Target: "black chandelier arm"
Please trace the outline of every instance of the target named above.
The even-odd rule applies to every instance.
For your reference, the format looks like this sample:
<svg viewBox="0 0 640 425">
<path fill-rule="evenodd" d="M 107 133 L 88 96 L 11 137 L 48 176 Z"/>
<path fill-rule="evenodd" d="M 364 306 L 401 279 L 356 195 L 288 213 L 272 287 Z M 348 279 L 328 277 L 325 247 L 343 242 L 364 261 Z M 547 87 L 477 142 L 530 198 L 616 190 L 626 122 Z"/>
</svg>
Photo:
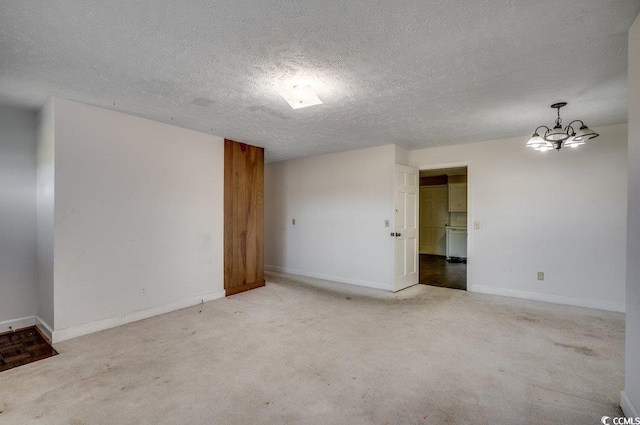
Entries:
<svg viewBox="0 0 640 425">
<path fill-rule="evenodd" d="M 571 122 L 567 125 L 567 129 L 568 127 L 572 127 L 573 129 L 572 124 L 576 122 L 580 122 L 582 127 L 583 125 L 584 127 L 584 122 L 581 120 L 575 120 Z"/>
<path fill-rule="evenodd" d="M 578 122 L 582 125 L 580 126 L 584 126 L 584 122 L 581 120 L 575 120 L 571 122 L 565 127 L 565 132 L 571 136 L 571 135 L 575 135 L 575 130 L 572 125 L 573 124 L 577 122 Z"/>
<path fill-rule="evenodd" d="M 542 126 L 537 127 L 534 132 L 534 134 L 538 134 L 538 129 L 543 128 L 547 129 L 546 130 L 545 134 L 549 132 L 551 129 L 548 127 L 544 125 L 540 125 Z"/>
</svg>

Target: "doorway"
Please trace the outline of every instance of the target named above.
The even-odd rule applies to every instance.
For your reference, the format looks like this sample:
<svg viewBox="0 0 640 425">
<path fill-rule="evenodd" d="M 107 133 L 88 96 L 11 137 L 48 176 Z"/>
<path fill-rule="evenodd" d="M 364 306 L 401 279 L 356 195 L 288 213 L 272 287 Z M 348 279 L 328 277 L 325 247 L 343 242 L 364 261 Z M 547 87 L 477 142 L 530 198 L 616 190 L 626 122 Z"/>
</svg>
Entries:
<svg viewBox="0 0 640 425">
<path fill-rule="evenodd" d="M 420 171 L 419 234 L 420 270 L 420 284 L 467 290 L 467 203 L 468 167 L 458 167 L 424 170 Z"/>
</svg>

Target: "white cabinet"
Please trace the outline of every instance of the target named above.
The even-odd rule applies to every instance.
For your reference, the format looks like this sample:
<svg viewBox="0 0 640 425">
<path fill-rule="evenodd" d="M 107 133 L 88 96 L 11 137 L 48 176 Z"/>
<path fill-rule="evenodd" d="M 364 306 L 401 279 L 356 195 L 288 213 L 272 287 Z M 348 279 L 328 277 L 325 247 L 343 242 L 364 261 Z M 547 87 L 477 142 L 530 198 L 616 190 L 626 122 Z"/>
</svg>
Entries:
<svg viewBox="0 0 640 425">
<path fill-rule="evenodd" d="M 467 183 L 449 183 L 449 212 L 467 212 Z"/>
<path fill-rule="evenodd" d="M 447 260 L 456 259 L 461 259 L 466 260 L 467 256 L 467 232 L 466 228 L 447 228 L 446 233 L 446 256 Z"/>
</svg>

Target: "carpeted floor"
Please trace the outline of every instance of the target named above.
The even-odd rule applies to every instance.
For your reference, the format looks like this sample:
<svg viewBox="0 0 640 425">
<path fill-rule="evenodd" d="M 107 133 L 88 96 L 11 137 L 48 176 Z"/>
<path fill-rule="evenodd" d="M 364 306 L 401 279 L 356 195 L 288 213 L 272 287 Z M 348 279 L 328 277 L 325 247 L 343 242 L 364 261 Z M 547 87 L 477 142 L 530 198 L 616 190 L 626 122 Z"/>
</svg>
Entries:
<svg viewBox="0 0 640 425">
<path fill-rule="evenodd" d="M 271 273 L 266 287 L 205 304 L 201 314 L 197 306 L 54 345 L 60 355 L 0 373 L 0 424 L 240 424 L 551 424 L 598 424 L 602 415 L 619 416 L 618 399 L 623 383 L 623 314 L 504 298 L 422 285 L 394 294 L 311 279 Z"/>
</svg>

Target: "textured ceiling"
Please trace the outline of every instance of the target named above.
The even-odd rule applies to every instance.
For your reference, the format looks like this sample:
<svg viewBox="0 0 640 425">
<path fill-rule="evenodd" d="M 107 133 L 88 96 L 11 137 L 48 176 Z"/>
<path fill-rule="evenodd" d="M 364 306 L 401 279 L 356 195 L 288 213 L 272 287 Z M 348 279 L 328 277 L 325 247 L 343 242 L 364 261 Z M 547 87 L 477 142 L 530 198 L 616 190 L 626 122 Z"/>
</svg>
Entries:
<svg viewBox="0 0 640 425">
<path fill-rule="evenodd" d="M 268 161 L 280 160 L 395 142 L 410 149 L 531 134 L 536 125 L 553 123 L 554 114 L 548 105 L 559 100 L 570 102 L 563 112 L 565 119 L 583 118 L 591 127 L 627 121 L 627 31 L 640 9 L 639 0 L 351 0 L 311 0 L 161 1 L 143 0 L 79 1 L 0 0 L 0 103 L 37 109 L 51 96 L 63 97 L 266 147 Z M 277 92 L 300 79 L 309 81 L 325 104 L 293 111 Z"/>
</svg>

